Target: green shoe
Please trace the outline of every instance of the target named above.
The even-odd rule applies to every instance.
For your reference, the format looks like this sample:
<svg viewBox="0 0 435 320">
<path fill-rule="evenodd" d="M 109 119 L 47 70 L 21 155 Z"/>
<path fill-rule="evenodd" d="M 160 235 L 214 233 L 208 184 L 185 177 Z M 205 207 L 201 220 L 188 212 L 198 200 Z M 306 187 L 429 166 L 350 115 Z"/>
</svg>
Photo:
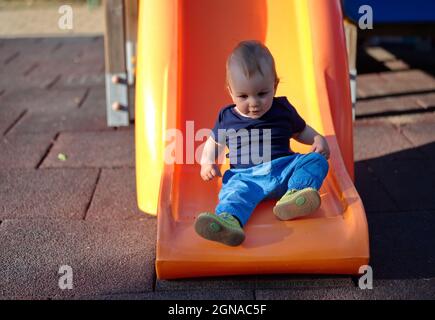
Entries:
<svg viewBox="0 0 435 320">
<path fill-rule="evenodd" d="M 237 246 L 241 244 L 244 240 L 245 236 L 244 232 L 239 223 L 237 219 L 228 213 L 223 213 L 219 215 L 214 214 L 210 213 L 201 213 L 196 220 L 195 225 L 195 230 L 197 234 L 204 238 L 212 241 L 216 241 L 231 246 Z"/>
<path fill-rule="evenodd" d="M 301 190 L 291 190 L 287 191 L 285 195 L 278 201 L 273 209 L 273 211 L 276 217 L 281 220 L 290 220 L 299 217 L 307 215 L 311 213 L 319 208 L 321 203 L 321 199 L 319 194 L 317 190 L 313 188 L 306 188 Z"/>
</svg>

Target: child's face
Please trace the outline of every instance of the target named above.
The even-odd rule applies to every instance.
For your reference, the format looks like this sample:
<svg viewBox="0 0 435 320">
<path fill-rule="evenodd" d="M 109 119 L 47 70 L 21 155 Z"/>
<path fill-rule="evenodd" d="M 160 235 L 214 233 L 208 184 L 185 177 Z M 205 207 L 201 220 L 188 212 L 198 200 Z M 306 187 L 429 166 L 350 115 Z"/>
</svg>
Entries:
<svg viewBox="0 0 435 320">
<path fill-rule="evenodd" d="M 268 72 L 264 72 L 264 76 L 257 72 L 248 79 L 243 73 L 240 67 L 236 65 L 233 65 L 230 71 L 229 84 L 228 88 L 233 101 L 236 105 L 237 110 L 245 116 L 252 118 L 259 118 L 271 108 L 276 89 L 275 84 L 275 78 L 270 68 L 262 68 Z"/>
</svg>

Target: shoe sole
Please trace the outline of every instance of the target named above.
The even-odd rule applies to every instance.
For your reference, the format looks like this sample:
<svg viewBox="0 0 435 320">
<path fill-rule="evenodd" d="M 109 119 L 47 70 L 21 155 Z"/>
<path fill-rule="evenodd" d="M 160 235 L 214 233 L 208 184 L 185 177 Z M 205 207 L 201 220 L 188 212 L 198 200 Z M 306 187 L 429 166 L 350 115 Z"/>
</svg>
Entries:
<svg viewBox="0 0 435 320">
<path fill-rule="evenodd" d="M 294 199 L 277 205 L 272 209 L 276 217 L 281 220 L 289 220 L 308 215 L 320 207 L 321 201 L 319 194 L 315 189 L 309 189 L 300 191 L 298 195 Z M 298 206 L 297 202 L 302 202 L 304 203 Z"/>
<path fill-rule="evenodd" d="M 223 224 L 218 220 L 214 214 L 208 215 L 202 215 L 198 217 L 195 223 L 195 231 L 202 237 L 208 240 L 219 242 L 231 246 L 238 246 L 244 241 L 245 237 L 243 230 L 238 230 L 227 226 Z"/>
</svg>

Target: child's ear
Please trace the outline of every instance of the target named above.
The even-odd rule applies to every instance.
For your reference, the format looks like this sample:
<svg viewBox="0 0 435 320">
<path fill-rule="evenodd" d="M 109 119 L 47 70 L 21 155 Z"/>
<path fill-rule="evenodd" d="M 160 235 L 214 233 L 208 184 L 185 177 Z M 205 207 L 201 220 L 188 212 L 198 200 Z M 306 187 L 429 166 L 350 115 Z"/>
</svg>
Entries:
<svg viewBox="0 0 435 320">
<path fill-rule="evenodd" d="M 278 78 L 275 82 L 274 89 L 274 95 L 276 95 L 277 88 L 279 83 L 279 79 Z"/>
</svg>

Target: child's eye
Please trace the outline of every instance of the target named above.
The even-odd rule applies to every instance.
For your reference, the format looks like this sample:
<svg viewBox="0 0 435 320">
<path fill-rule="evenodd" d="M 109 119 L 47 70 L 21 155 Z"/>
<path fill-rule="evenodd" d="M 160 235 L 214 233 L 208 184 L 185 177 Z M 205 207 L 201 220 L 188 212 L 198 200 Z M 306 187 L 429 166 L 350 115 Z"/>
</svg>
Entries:
<svg viewBox="0 0 435 320">
<path fill-rule="evenodd" d="M 246 99 L 247 97 L 247 95 L 242 95 L 238 96 L 239 98 Z"/>
<path fill-rule="evenodd" d="M 257 95 L 262 96 L 263 96 L 267 94 L 269 92 L 261 92 Z"/>
</svg>

